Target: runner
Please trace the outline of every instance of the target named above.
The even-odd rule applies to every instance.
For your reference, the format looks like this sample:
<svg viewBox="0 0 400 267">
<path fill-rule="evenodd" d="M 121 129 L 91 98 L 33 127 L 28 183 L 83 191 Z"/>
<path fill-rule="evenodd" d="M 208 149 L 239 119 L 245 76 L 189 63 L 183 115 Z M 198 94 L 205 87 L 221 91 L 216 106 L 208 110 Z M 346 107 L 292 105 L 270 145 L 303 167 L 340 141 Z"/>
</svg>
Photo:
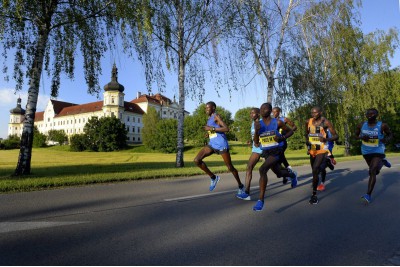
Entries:
<svg viewBox="0 0 400 267">
<path fill-rule="evenodd" d="M 306 135 L 305 133 L 307 147 L 309 147 L 310 162 L 312 170 L 313 180 L 312 186 L 313 190 L 312 195 L 309 201 L 310 204 L 318 204 L 317 190 L 319 179 L 319 173 L 326 173 L 325 169 L 326 167 L 326 158 L 328 151 L 327 147 L 326 142 L 333 141 L 338 139 L 336 132 L 331 122 L 324 117 L 322 117 L 322 111 L 320 107 L 313 107 L 311 110 L 311 114 L 312 118 L 308 119 L 305 125 L 306 131 Z M 328 138 L 327 135 L 327 130 L 331 131 L 332 137 Z"/>
<path fill-rule="evenodd" d="M 234 167 L 231 161 L 228 142 L 225 133 L 229 131 L 228 126 L 223 122 L 221 118 L 216 112 L 216 104 L 211 101 L 206 104 L 206 112 L 209 117 L 207 123 L 207 125 L 202 128 L 208 133 L 209 143 L 201 149 L 195 158 L 194 163 L 201 169 L 211 177 L 210 185 L 209 190 L 212 191 L 214 190 L 220 179 L 220 177 L 211 172 L 203 160 L 204 158 L 209 156 L 215 153 L 221 155 L 228 169 L 233 175 L 238 184 L 239 189 L 238 194 L 244 193 L 243 192 L 244 185 L 241 182 L 238 172 Z"/>
<path fill-rule="evenodd" d="M 297 176 L 294 172 L 290 173 L 285 169 L 281 169 L 279 160 L 281 159 L 283 151 L 283 141 L 293 135 L 293 130 L 288 127 L 281 121 L 271 117 L 272 107 L 270 103 L 265 103 L 260 106 L 260 111 L 262 118 L 261 120 L 254 120 L 254 126 L 255 130 L 254 135 L 254 145 L 261 148 L 262 152 L 261 157 L 266 159 L 259 169 L 260 177 L 259 184 L 260 190 L 259 199 L 253 208 L 254 211 L 262 211 L 264 204 L 264 200 L 266 188 L 268 181 L 267 173 L 270 168 L 276 173 L 278 177 L 283 177 L 287 176 L 292 178 L 292 186 L 293 188 L 297 186 Z M 286 134 L 282 135 L 278 132 L 281 128 Z"/>
<path fill-rule="evenodd" d="M 362 140 L 361 151 L 364 158 L 369 168 L 369 177 L 367 193 L 361 197 L 365 204 L 369 204 L 372 200 L 371 196 L 376 182 L 376 176 L 380 171 L 383 165 L 384 165 L 390 168 L 391 166 L 390 162 L 385 157 L 385 143 L 388 143 L 392 138 L 392 132 L 387 124 L 377 120 L 378 112 L 375 108 L 371 108 L 366 111 L 367 121 L 359 124 L 356 129 L 355 134 L 356 138 Z"/>
<path fill-rule="evenodd" d="M 286 117 L 280 117 L 281 112 L 281 108 L 279 107 L 275 107 L 272 109 L 272 113 L 273 117 L 284 122 L 287 126 L 288 124 L 293 131 L 293 132 L 297 130 L 297 127 L 293 121 Z M 287 148 L 287 140 L 284 140 L 283 153 L 281 162 L 283 163 L 284 167 L 289 169 L 289 171 L 293 169 L 292 168 L 288 162 L 285 156 L 285 152 Z M 284 183 L 282 184 L 286 184 L 288 180 L 287 177 L 284 177 L 282 182 Z M 283 135 L 286 133 L 282 132 L 280 133 Z"/>
</svg>

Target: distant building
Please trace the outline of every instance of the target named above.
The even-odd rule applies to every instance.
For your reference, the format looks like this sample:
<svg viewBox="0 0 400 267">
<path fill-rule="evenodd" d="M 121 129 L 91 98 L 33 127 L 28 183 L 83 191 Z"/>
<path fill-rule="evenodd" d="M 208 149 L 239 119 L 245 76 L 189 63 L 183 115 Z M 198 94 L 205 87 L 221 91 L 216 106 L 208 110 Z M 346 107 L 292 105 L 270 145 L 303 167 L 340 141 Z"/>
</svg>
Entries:
<svg viewBox="0 0 400 267">
<path fill-rule="evenodd" d="M 147 112 L 149 106 L 154 107 L 160 115 L 161 119 L 178 118 L 178 104 L 166 97 L 160 94 L 152 95 L 137 93 L 137 98 L 129 102 L 124 101 L 124 86 L 118 83 L 117 78 L 117 69 L 114 63 L 112 71 L 112 78 L 110 82 L 104 86 L 103 101 L 94 102 L 83 104 L 77 104 L 53 100 L 49 101 L 44 111 L 35 113 L 35 124 L 41 133 L 47 134 L 49 130 L 64 130 L 67 136 L 84 133 L 84 127 L 90 118 L 95 116 L 99 118 L 106 116 L 116 116 L 124 123 L 127 129 L 127 143 L 142 143 L 141 130 L 143 126 L 142 118 L 143 114 Z M 25 110 L 21 108 L 21 99 L 18 98 L 16 107 L 10 110 L 10 118 L 8 132 L 9 135 L 16 135 L 20 136 L 22 133 Z M 186 110 L 184 114 L 189 114 Z"/>
</svg>

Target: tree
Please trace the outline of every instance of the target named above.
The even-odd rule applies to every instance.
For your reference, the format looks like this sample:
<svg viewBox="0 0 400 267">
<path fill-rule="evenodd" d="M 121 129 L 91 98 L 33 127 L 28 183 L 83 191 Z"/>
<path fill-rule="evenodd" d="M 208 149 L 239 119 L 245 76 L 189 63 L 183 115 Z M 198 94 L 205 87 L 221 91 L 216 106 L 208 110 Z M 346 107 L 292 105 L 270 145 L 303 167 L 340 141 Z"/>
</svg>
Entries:
<svg viewBox="0 0 400 267">
<path fill-rule="evenodd" d="M 391 30 L 387 33 L 377 32 L 365 36 L 357 25 L 355 7 L 352 0 L 333 0 L 322 2 L 316 2 L 305 12 L 302 26 L 299 30 L 297 41 L 295 57 L 289 55 L 283 58 L 286 73 L 281 72 L 280 87 L 288 89 L 296 100 L 290 103 L 307 103 L 323 107 L 326 115 L 334 124 L 340 139 L 344 141 L 347 155 L 350 151 L 350 138 L 354 128 L 358 122 L 358 118 L 362 118 L 366 108 L 373 106 L 377 107 L 379 103 L 385 103 L 386 93 L 395 96 L 399 94 L 390 89 L 383 87 L 370 87 L 368 81 L 372 79 L 377 72 L 387 73 L 390 67 L 388 55 L 393 55 L 398 39 L 396 30 Z M 382 110 L 393 110 L 394 105 L 393 97 Z"/>
<path fill-rule="evenodd" d="M 103 117 L 99 119 L 95 117 L 90 118 L 84 127 L 85 136 L 89 147 L 86 148 L 94 151 L 107 152 L 111 151 L 120 150 L 126 147 L 127 131 L 125 126 L 117 117 L 111 116 L 113 117 Z"/>
<path fill-rule="evenodd" d="M 156 139 L 155 137 L 156 145 L 156 149 L 162 152 L 169 153 L 176 153 L 177 149 L 176 145 L 177 139 L 177 120 L 175 119 L 165 119 L 159 121 L 156 126 L 157 131 L 156 132 Z"/>
<path fill-rule="evenodd" d="M 68 138 L 64 130 L 49 130 L 47 139 L 50 141 L 52 141 L 58 143 L 59 145 L 63 145 L 68 139 Z"/>
<path fill-rule="evenodd" d="M 47 137 L 46 135 L 40 132 L 36 126 L 34 126 L 34 130 L 33 141 L 32 146 L 36 148 L 42 147 L 46 147 L 46 143 Z"/>
<path fill-rule="evenodd" d="M 252 138 L 250 130 L 252 123 L 251 119 L 250 118 L 251 107 L 246 107 L 248 108 L 239 109 L 235 114 L 233 126 L 237 140 L 243 143 L 246 143 L 252 140 Z"/>
<path fill-rule="evenodd" d="M 291 43 L 288 34 L 290 30 L 300 23 L 295 17 L 295 10 L 301 11 L 301 7 L 308 1 L 300 0 L 291 0 L 285 1 L 275 0 L 271 1 L 255 0 L 249 1 L 233 1 L 232 10 L 236 17 L 233 36 L 230 40 L 232 47 L 238 47 L 238 58 L 242 61 L 251 61 L 252 65 L 252 69 L 263 75 L 267 82 L 267 97 L 266 101 L 272 103 L 276 77 L 276 73 L 279 68 L 280 60 L 281 56 L 284 51 L 289 52 L 291 49 Z"/>
<path fill-rule="evenodd" d="M 184 118 L 185 100 L 189 93 L 196 97 L 200 97 L 204 94 L 205 72 L 205 67 L 200 59 L 213 59 L 217 62 L 217 54 L 216 50 L 218 43 L 218 37 L 223 33 L 225 28 L 228 24 L 225 18 L 227 14 L 226 10 L 230 4 L 230 1 L 216 0 L 201 1 L 191 0 L 155 0 L 151 2 L 153 18 L 152 20 L 153 30 L 152 35 L 142 40 L 139 44 L 139 57 L 144 63 L 146 70 L 147 83 L 149 88 L 153 80 L 157 81 L 162 89 L 164 85 L 164 73 L 162 72 L 163 58 L 168 70 L 174 70 L 178 75 L 179 97 L 179 107 L 177 137 L 176 167 L 184 167 L 183 157 L 184 149 Z M 213 73 L 218 73 L 219 69 L 212 64 L 208 66 L 217 70 Z M 209 47 L 210 43 L 212 46 L 211 52 Z"/>
<path fill-rule="evenodd" d="M 134 20 L 134 15 L 140 12 L 140 5 L 135 5 L 136 1 L 127 2 L 118 0 L 110 1 L 91 0 L 85 1 L 29 0 L 13 1 L 0 1 L 0 35 L 3 50 L 2 54 L 5 63 L 9 54 L 15 53 L 13 78 L 17 81 L 16 90 L 21 90 L 25 76 L 29 81 L 29 88 L 18 163 L 14 175 L 30 174 L 31 165 L 33 134 L 34 121 L 38 97 L 40 80 L 43 70 L 52 78 L 51 95 L 56 98 L 60 82 L 60 74 L 65 73 L 70 79 L 74 77 L 75 52 L 79 43 L 84 62 L 84 73 L 89 93 L 95 94 L 99 92 L 98 77 L 101 72 L 100 59 L 107 49 L 107 45 L 112 43 L 113 37 L 117 35 L 118 21 L 114 20 L 126 15 L 130 16 L 132 25 L 139 21 L 143 24 L 143 16 Z M 3 69 L 6 74 L 8 70 L 4 63 Z M 106 36 L 111 36 L 110 40 L 106 41 Z"/>
<path fill-rule="evenodd" d="M 157 125 L 160 120 L 160 117 L 155 108 L 149 106 L 146 114 L 143 115 L 143 119 L 142 138 L 143 144 L 148 148 L 155 150 L 157 147 Z"/>
</svg>

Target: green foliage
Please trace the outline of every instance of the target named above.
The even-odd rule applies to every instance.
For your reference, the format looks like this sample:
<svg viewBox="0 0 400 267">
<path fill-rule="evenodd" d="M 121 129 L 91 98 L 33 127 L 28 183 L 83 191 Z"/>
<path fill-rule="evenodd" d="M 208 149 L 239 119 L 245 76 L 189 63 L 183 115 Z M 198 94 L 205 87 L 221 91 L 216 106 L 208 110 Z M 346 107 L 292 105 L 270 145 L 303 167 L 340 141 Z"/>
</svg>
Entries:
<svg viewBox="0 0 400 267">
<path fill-rule="evenodd" d="M 70 150 L 76 152 L 78 152 L 85 151 L 87 146 L 87 139 L 85 134 L 75 134 L 70 137 L 70 142 L 69 140 L 70 146 Z"/>
<path fill-rule="evenodd" d="M 176 148 L 177 140 L 177 120 L 175 119 L 165 119 L 159 121 L 156 126 L 157 131 L 156 134 L 155 138 L 156 144 L 156 149 L 162 152 L 169 153 L 176 153 L 177 151 L 177 146 Z"/>
<path fill-rule="evenodd" d="M 19 137 L 16 135 L 9 135 L 7 139 L 3 140 L 1 143 L 1 149 L 7 149 L 5 150 L 12 149 L 16 149 L 20 148 L 20 141 L 21 143 L 20 137 Z"/>
<path fill-rule="evenodd" d="M 36 126 L 34 128 L 33 138 L 33 142 L 32 146 L 36 148 L 42 147 L 46 147 L 47 136 L 44 134 L 40 133 Z"/>
<path fill-rule="evenodd" d="M 204 145 L 207 141 L 207 140 L 203 126 L 205 126 L 207 119 L 207 115 L 205 111 L 206 107 L 206 105 L 204 104 L 200 104 L 194 111 L 191 116 L 187 116 L 185 117 L 184 126 L 184 135 L 186 140 L 193 145 L 199 147 Z"/>
<path fill-rule="evenodd" d="M 157 139 L 156 141 L 157 133 L 157 125 L 160 120 L 159 114 L 158 113 L 155 108 L 149 106 L 146 114 L 143 115 L 143 119 L 142 138 L 143 143 L 146 147 L 154 150 L 157 149 Z"/>
<path fill-rule="evenodd" d="M 49 130 L 48 133 L 48 140 L 51 141 L 58 143 L 59 145 L 63 145 L 68 139 L 68 138 L 64 130 Z"/>
<path fill-rule="evenodd" d="M 85 135 L 87 140 L 87 149 L 95 151 L 106 152 L 118 150 L 123 149 L 126 145 L 127 131 L 124 124 L 116 117 L 103 117 L 99 119 L 97 117 L 93 117 L 89 119 L 84 128 Z"/>
<path fill-rule="evenodd" d="M 251 107 L 246 107 L 248 108 L 239 109 L 236 113 L 234 118 L 233 127 L 231 127 L 235 130 L 233 131 L 237 140 L 243 143 L 247 143 L 252 140 L 251 133 L 250 128 L 251 130 L 251 127 L 252 121 L 250 117 Z"/>
</svg>

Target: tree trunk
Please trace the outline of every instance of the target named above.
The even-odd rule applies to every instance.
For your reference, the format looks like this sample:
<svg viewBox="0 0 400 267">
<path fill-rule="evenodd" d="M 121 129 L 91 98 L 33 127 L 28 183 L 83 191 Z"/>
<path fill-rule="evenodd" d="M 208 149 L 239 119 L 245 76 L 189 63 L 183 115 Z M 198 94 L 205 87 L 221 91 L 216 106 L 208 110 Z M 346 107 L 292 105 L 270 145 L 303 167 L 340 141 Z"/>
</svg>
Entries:
<svg viewBox="0 0 400 267">
<path fill-rule="evenodd" d="M 178 77 L 179 89 L 179 111 L 178 118 L 177 141 L 176 167 L 184 167 L 184 120 L 185 98 L 185 91 L 184 87 L 185 75 L 185 70 L 184 47 L 183 40 L 184 36 L 183 15 L 184 15 L 182 3 L 179 2 L 177 7 L 178 13 L 178 42 L 179 52 L 178 50 L 179 56 L 179 73 Z"/>
<path fill-rule="evenodd" d="M 344 132 L 345 138 L 345 147 L 344 156 L 350 156 L 350 137 L 349 128 L 347 123 L 344 124 L 344 128 L 345 134 Z"/>
<path fill-rule="evenodd" d="M 30 82 L 29 86 L 25 117 L 23 124 L 23 128 L 20 145 L 20 151 L 17 166 L 14 173 L 15 176 L 30 174 L 31 170 L 31 162 L 32 152 L 34 123 L 37 104 L 38 99 L 40 79 L 42 71 L 43 66 L 43 62 L 45 50 L 48 38 L 48 32 L 44 31 L 41 31 L 37 42 L 33 65 L 30 71 Z"/>
</svg>

